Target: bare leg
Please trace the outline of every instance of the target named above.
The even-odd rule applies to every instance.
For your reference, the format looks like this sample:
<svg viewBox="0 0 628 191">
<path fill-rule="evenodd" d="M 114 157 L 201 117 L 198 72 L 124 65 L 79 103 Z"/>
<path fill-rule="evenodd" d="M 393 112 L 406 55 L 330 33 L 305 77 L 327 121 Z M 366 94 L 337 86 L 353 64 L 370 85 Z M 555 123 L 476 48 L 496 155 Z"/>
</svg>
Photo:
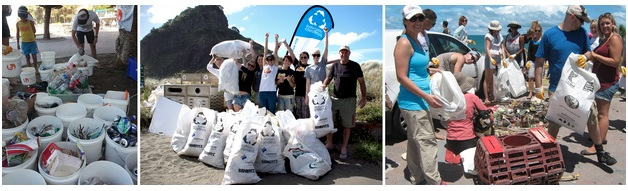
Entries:
<svg viewBox="0 0 628 191">
<path fill-rule="evenodd" d="M 486 69 L 485 72 L 485 76 L 484 87 L 483 87 L 485 98 L 485 102 L 489 102 L 494 100 L 493 89 L 493 76 L 494 70 L 492 69 Z"/>
<path fill-rule="evenodd" d="M 598 99 L 595 99 L 596 102 L 598 107 L 598 114 L 597 119 L 598 117 L 599 130 L 599 134 L 601 138 L 601 142 L 605 141 L 608 130 L 609 124 L 608 116 L 608 112 L 610 108 L 610 102 Z M 591 153 L 595 153 L 596 151 L 595 146 L 593 145 L 586 150 Z M 594 135 L 590 135 L 591 139 L 593 140 Z"/>
<path fill-rule="evenodd" d="M 327 136 L 326 143 L 325 145 L 327 149 L 332 149 L 333 147 L 333 133 L 329 133 Z"/>
<path fill-rule="evenodd" d="M 528 86 L 529 92 L 528 99 L 532 98 L 534 95 L 533 96 L 533 92 L 535 85 L 534 78 L 530 79 L 528 82 Z"/>
<path fill-rule="evenodd" d="M 97 59 L 96 45 L 92 43 L 93 44 L 90 44 L 91 53 L 93 58 L 96 59 Z"/>
<path fill-rule="evenodd" d="M 27 54 L 25 58 L 26 58 L 27 65 L 28 67 L 32 67 L 31 63 L 31 59 Z"/>
<path fill-rule="evenodd" d="M 9 38 L 8 37 L 4 37 L 2 40 L 2 45 L 9 46 Z"/>
<path fill-rule="evenodd" d="M 350 136 L 351 130 L 351 128 L 347 128 L 345 127 L 343 131 L 343 142 L 341 150 L 341 155 L 345 154 L 346 157 L 347 152 L 347 148 Z"/>
<path fill-rule="evenodd" d="M 236 112 L 241 111 L 239 110 L 243 108 L 236 104 L 233 104 L 233 110 Z"/>
<path fill-rule="evenodd" d="M 36 73 L 39 73 L 37 67 L 38 69 L 37 65 L 38 61 L 37 60 L 37 56 L 36 54 L 32 54 L 31 56 L 33 60 L 33 65 L 36 71 Z"/>
</svg>

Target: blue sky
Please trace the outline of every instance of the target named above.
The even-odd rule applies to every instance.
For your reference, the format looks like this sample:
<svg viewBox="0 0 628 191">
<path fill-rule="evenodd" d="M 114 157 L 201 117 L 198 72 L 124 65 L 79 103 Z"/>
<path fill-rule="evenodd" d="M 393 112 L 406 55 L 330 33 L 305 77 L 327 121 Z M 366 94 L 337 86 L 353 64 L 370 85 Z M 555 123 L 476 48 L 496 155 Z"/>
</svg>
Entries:
<svg viewBox="0 0 628 191">
<path fill-rule="evenodd" d="M 347 44 L 350 46 L 352 53 L 350 59 L 360 63 L 371 60 L 382 61 L 382 6 L 377 5 L 371 6 L 324 6 L 328 9 L 334 20 L 334 28 L 329 31 L 329 59 L 338 58 L 338 50 L 342 45 Z M 299 20 L 305 11 L 310 7 L 309 5 L 293 6 L 237 6 L 225 5 L 224 10 L 229 23 L 229 27 L 234 26 L 240 29 L 240 32 L 243 36 L 248 37 L 263 45 L 264 41 L 264 35 L 267 31 L 271 34 L 269 41 L 269 48 L 274 44 L 274 37 L 272 37 L 275 33 L 279 35 L 279 40 L 285 38 L 289 43 L 295 28 Z M 173 18 L 183 10 L 189 6 L 185 5 L 147 5 L 141 6 L 140 15 L 141 20 L 140 33 L 140 38 L 143 38 L 153 27 L 158 28 L 169 19 Z M 280 55 L 285 53 L 286 49 L 282 47 L 279 51 Z M 318 47 L 322 52 L 323 49 L 323 40 Z"/>
<path fill-rule="evenodd" d="M 437 25 L 431 31 L 442 32 L 443 28 L 441 24 L 443 20 L 447 20 L 449 24 L 448 28 L 453 32 L 458 26 L 458 20 L 459 16 L 463 15 L 468 18 L 467 31 L 472 35 L 483 35 L 487 33 L 487 26 L 491 20 L 498 20 L 504 28 L 512 21 L 516 21 L 523 26 L 518 32 L 524 32 L 529 29 L 530 25 L 533 20 L 539 20 L 544 31 L 560 23 L 563 19 L 568 6 L 546 5 L 466 5 L 464 6 L 450 5 L 445 6 L 433 5 L 420 6 L 424 9 L 428 8 L 435 11 L 437 15 Z M 601 13 L 610 12 L 614 16 L 618 25 L 626 23 L 626 9 L 625 5 L 617 5 L 613 6 L 607 5 L 584 5 L 590 18 L 595 20 Z M 401 20 L 401 14 L 403 6 L 385 6 L 386 20 L 385 29 L 404 29 Z M 582 26 L 588 31 L 589 23 Z M 507 29 L 502 29 L 502 34 L 506 33 Z"/>
</svg>

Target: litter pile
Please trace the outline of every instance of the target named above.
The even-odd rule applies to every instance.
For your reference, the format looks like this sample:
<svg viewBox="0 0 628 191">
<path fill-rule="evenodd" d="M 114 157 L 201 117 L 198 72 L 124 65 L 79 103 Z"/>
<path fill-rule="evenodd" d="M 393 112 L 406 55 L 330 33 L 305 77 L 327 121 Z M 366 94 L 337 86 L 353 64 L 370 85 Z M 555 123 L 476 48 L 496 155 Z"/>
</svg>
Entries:
<svg viewBox="0 0 628 191">
<path fill-rule="evenodd" d="M 135 147 L 137 143 L 137 126 L 129 121 L 135 120 L 135 116 L 125 117 L 117 116 L 113 122 L 110 126 L 106 128 L 107 136 L 112 139 L 115 143 L 120 144 L 123 148 L 131 147 Z"/>
<path fill-rule="evenodd" d="M 3 117 L 2 124 L 2 128 L 4 129 L 8 129 L 17 127 L 23 125 L 28 122 L 28 105 L 25 100 L 19 99 L 12 99 L 8 101 L 7 105 L 3 107 L 2 111 L 4 115 Z"/>
<path fill-rule="evenodd" d="M 512 100 L 500 103 L 490 108 L 493 112 L 494 126 L 494 134 L 499 137 L 502 136 L 522 133 L 527 132 L 529 128 L 541 126 L 548 121 L 545 121 L 545 116 L 547 112 L 548 103 L 535 97 L 530 100 L 526 100 L 522 101 Z"/>
<path fill-rule="evenodd" d="M 28 139 L 26 134 L 19 132 L 15 133 L 14 137 L 6 142 L 3 141 L 2 152 L 2 167 L 13 167 L 18 166 L 22 164 L 32 157 L 36 157 L 37 152 L 30 152 L 39 149 L 39 144 L 38 139 Z"/>
<path fill-rule="evenodd" d="M 105 124 L 101 127 L 94 127 L 94 128 L 81 125 L 80 123 L 78 129 L 74 129 L 74 130 L 72 133 L 71 131 L 71 135 L 79 139 L 84 140 L 88 140 L 95 139 L 100 136 L 101 133 L 104 128 L 106 128 Z"/>
<path fill-rule="evenodd" d="M 42 154 L 40 162 L 44 168 L 43 169 L 46 173 L 52 176 L 59 177 L 63 177 L 71 175 L 76 173 L 82 167 L 83 163 L 85 157 L 81 147 L 77 142 L 76 145 L 79 152 L 68 149 L 61 148 L 54 143 L 50 143 L 46 148 Z"/>
<path fill-rule="evenodd" d="M 77 69 L 77 64 L 76 66 L 74 62 L 70 62 L 68 67 L 61 69 L 63 70 L 56 71 L 52 78 L 52 81 L 48 85 L 47 91 L 51 94 L 76 94 L 91 93 L 88 83 L 88 75 L 82 71 Z"/>
</svg>

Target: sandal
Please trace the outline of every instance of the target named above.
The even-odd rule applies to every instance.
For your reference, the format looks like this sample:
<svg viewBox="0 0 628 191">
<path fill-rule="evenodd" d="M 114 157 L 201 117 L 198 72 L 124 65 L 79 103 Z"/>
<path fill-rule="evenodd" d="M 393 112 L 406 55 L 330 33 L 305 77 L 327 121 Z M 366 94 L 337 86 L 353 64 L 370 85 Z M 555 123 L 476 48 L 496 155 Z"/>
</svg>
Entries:
<svg viewBox="0 0 628 191">
<path fill-rule="evenodd" d="M 344 153 L 346 154 L 342 154 L 342 152 L 339 156 L 340 159 L 346 159 L 348 156 L 348 154 Z"/>
<path fill-rule="evenodd" d="M 590 152 L 586 150 L 588 149 L 584 149 L 579 153 L 582 155 L 594 155 L 597 153 L 593 152 Z"/>
</svg>

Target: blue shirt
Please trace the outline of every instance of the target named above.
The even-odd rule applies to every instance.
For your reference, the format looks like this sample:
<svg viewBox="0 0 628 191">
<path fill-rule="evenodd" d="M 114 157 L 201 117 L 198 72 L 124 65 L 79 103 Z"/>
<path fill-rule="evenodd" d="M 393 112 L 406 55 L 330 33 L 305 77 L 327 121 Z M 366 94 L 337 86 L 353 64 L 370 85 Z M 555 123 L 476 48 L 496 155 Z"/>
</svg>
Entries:
<svg viewBox="0 0 628 191">
<path fill-rule="evenodd" d="M 578 54 L 583 54 L 590 51 L 589 40 L 584 28 L 580 27 L 578 30 L 567 32 L 561 30 L 556 26 L 546 31 L 543 35 L 540 42 L 535 56 L 538 58 L 545 58 L 549 63 L 550 85 L 549 90 L 553 92 L 556 90 L 559 80 L 561 76 L 563 67 L 568 57 L 571 53 Z"/>
<path fill-rule="evenodd" d="M 409 79 L 423 91 L 428 94 L 430 94 L 430 82 L 429 75 L 427 69 L 429 61 L 428 55 L 417 45 L 410 39 L 406 35 L 402 35 L 403 38 L 408 38 L 414 50 L 414 52 L 409 61 L 408 71 L 408 75 Z M 415 111 L 420 110 L 428 110 L 429 106 L 426 101 L 417 95 L 409 91 L 402 85 L 400 85 L 400 91 L 398 97 L 398 104 L 399 108 L 406 110 L 411 110 Z"/>
</svg>

